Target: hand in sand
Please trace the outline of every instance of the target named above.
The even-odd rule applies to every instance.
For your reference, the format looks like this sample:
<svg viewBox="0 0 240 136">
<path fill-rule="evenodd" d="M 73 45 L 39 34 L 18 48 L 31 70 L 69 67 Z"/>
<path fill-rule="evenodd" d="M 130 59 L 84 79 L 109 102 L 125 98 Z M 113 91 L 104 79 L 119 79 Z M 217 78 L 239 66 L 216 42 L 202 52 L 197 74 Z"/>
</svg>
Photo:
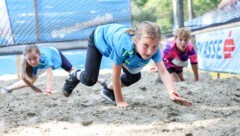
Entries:
<svg viewBox="0 0 240 136">
<path fill-rule="evenodd" d="M 37 87 L 34 91 L 37 93 L 42 93 L 42 90 L 38 88 Z"/>
<path fill-rule="evenodd" d="M 150 71 L 151 74 L 155 73 L 156 71 L 157 73 L 157 70 L 155 66 L 152 66 L 149 71 Z"/>
<path fill-rule="evenodd" d="M 50 89 L 46 89 L 46 91 L 42 94 L 51 95 L 52 95 L 52 90 Z"/>
<path fill-rule="evenodd" d="M 171 91 L 173 92 L 169 92 L 170 99 L 174 102 L 180 105 L 183 105 L 188 107 L 192 106 L 192 103 L 189 101 L 180 97 L 179 96 L 177 92 L 175 91 Z"/>
<path fill-rule="evenodd" d="M 128 106 L 127 102 L 121 101 L 122 102 L 117 102 L 117 106 L 122 108 L 126 108 Z"/>
</svg>

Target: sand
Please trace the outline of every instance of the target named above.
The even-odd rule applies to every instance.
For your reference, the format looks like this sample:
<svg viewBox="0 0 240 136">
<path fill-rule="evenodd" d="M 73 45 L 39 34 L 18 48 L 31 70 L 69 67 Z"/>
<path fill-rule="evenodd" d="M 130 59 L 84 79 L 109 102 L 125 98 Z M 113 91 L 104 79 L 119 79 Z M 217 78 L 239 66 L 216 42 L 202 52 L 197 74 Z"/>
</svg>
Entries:
<svg viewBox="0 0 240 136">
<path fill-rule="evenodd" d="M 123 89 L 123 93 L 124 99 L 131 105 L 125 109 L 119 108 L 103 99 L 100 95 L 101 86 L 97 84 L 92 87 L 87 87 L 81 84 L 78 85 L 71 96 L 67 98 L 63 96 L 60 90 L 66 76 L 55 76 L 53 85 L 54 87 L 54 94 L 50 96 L 46 95 L 33 93 L 29 88 L 20 89 L 8 95 L 0 95 L 0 136 L 24 136 L 28 135 L 37 136 L 47 135 L 54 136 L 82 136 L 86 135 L 95 136 L 119 135 L 128 136 L 147 136 L 152 135 L 157 136 L 174 135 L 184 135 L 188 136 L 195 135 L 206 135 L 217 136 L 224 135 L 235 136 L 240 135 L 240 79 L 236 78 L 218 79 L 213 79 L 206 73 L 201 73 L 200 82 L 192 82 L 193 76 L 189 73 L 185 73 L 185 77 L 188 77 L 187 81 L 175 83 L 175 87 L 181 96 L 193 102 L 193 106 L 189 108 L 175 104 L 169 98 L 163 84 L 159 83 L 157 74 L 150 74 L 147 72 L 143 72 L 141 81 L 129 87 Z M 36 85 L 44 89 L 46 80 L 45 77 L 40 77 Z M 17 80 L 11 80 L 9 81 L 1 81 L 0 86 L 5 86 Z M 100 76 L 101 79 L 106 78 L 111 76 L 111 74 L 105 74 Z"/>
</svg>

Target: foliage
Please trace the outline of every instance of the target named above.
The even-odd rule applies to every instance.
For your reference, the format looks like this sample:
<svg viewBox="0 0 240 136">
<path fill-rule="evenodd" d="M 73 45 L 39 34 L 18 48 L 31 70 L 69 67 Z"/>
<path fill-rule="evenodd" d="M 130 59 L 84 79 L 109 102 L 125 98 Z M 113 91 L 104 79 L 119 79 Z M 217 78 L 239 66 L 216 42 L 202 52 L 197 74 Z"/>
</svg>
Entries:
<svg viewBox="0 0 240 136">
<path fill-rule="evenodd" d="M 192 0 L 193 2 L 193 11 L 195 15 L 195 17 L 201 16 L 202 15 L 208 12 L 214 10 L 212 9 L 216 9 L 218 5 L 221 1 L 222 0 Z"/>
<path fill-rule="evenodd" d="M 163 34 L 167 34 L 171 33 L 174 24 L 173 23 L 173 7 L 172 0 L 133 0 L 132 3 L 132 8 L 133 22 L 134 26 L 140 22 L 148 20 L 149 21 L 157 22 L 160 26 Z M 195 17 L 199 16 L 216 8 L 218 4 L 219 4 L 221 0 L 192 0 L 193 14 L 194 12 Z M 184 0 L 184 17 L 186 21 L 188 18 L 188 11 L 187 0 Z"/>
</svg>

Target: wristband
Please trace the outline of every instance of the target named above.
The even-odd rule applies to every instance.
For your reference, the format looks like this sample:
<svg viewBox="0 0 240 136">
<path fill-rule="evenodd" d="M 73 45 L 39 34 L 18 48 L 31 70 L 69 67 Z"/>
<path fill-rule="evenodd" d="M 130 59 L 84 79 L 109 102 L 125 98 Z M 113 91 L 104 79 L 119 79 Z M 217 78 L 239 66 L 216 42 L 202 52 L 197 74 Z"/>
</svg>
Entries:
<svg viewBox="0 0 240 136">
<path fill-rule="evenodd" d="M 178 93 L 174 90 L 170 90 L 169 92 L 169 96 L 173 96 L 174 95 L 178 97 L 179 97 Z"/>
<path fill-rule="evenodd" d="M 155 68 L 156 67 L 152 67 L 151 69 L 150 67 L 150 70 L 154 70 Z"/>
</svg>

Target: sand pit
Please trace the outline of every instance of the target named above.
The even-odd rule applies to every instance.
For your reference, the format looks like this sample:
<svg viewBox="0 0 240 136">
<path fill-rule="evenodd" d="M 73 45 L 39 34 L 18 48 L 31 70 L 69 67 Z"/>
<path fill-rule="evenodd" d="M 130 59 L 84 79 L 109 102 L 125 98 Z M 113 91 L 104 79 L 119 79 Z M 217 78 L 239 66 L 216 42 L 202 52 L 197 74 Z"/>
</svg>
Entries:
<svg viewBox="0 0 240 136">
<path fill-rule="evenodd" d="M 66 77 L 54 77 L 54 94 L 50 96 L 41 94 L 35 94 L 28 88 L 22 89 L 14 92 L 8 95 L 0 95 L 0 136 L 17 135 L 32 135 L 36 136 L 49 135 L 64 136 L 69 135 L 74 136 L 81 135 L 104 135 L 102 136 L 111 135 L 137 136 L 160 135 L 214 135 L 218 136 L 223 135 L 240 135 L 240 79 L 236 78 L 218 79 L 213 79 L 207 74 L 202 74 L 199 82 L 186 81 L 179 83 L 175 83 L 176 88 L 181 96 L 188 99 L 193 102 L 193 106 L 189 108 L 177 105 L 170 101 L 165 88 L 162 84 L 158 82 L 157 74 L 151 74 L 144 72 L 141 79 L 138 83 L 123 89 L 123 96 L 130 106 L 124 109 L 119 108 L 106 101 L 99 95 L 101 87 L 98 83 L 92 87 L 87 87 L 81 84 L 77 86 L 73 93 L 69 98 L 65 98 L 60 91 L 63 82 Z M 36 84 L 44 90 L 46 80 L 42 76 Z M 0 86 L 5 86 L 15 81 L 13 80 L 9 81 L 1 81 Z M 184 75 L 193 79 L 193 77 L 189 72 Z M 110 74 L 100 76 L 102 78 L 110 76 Z"/>
</svg>

